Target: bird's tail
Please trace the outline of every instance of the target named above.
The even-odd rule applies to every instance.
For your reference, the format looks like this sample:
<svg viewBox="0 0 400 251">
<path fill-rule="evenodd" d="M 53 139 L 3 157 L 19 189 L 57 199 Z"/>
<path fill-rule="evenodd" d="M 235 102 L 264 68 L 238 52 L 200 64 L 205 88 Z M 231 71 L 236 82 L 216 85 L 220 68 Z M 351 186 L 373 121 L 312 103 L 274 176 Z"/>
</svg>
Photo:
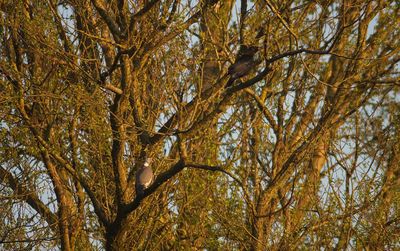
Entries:
<svg viewBox="0 0 400 251">
<path fill-rule="evenodd" d="M 136 197 L 142 197 L 144 193 L 144 187 L 139 185 L 137 186 L 136 187 Z"/>
<path fill-rule="evenodd" d="M 226 88 L 232 86 L 233 82 L 234 84 L 235 79 L 231 77 L 228 81 L 225 86 Z"/>
</svg>

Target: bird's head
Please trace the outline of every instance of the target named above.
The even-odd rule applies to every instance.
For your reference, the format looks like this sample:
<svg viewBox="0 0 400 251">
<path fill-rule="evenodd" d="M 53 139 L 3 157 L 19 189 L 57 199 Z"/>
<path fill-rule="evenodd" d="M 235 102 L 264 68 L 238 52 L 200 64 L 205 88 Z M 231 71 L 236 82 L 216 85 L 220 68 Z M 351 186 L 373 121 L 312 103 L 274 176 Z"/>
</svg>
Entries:
<svg viewBox="0 0 400 251">
<path fill-rule="evenodd" d="M 243 45 L 240 50 L 239 54 L 242 56 L 252 56 L 256 53 L 258 52 L 259 48 L 257 46 L 251 45 Z"/>
</svg>

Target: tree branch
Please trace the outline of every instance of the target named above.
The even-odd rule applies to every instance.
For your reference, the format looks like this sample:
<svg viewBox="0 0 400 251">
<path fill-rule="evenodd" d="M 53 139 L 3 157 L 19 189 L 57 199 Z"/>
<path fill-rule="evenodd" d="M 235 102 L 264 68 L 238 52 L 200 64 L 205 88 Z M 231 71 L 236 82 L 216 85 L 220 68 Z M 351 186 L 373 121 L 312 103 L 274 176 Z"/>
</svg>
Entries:
<svg viewBox="0 0 400 251">
<path fill-rule="evenodd" d="M 114 37 L 117 42 L 119 41 L 122 34 L 121 33 L 117 24 L 109 14 L 106 10 L 104 6 L 104 2 L 101 0 L 91 0 L 92 3 L 100 15 L 106 23 L 110 30 L 114 36 Z"/>
<path fill-rule="evenodd" d="M 12 189 L 19 199 L 25 201 L 29 205 L 44 218 L 51 229 L 56 233 L 58 229 L 57 230 L 57 225 L 58 219 L 57 215 L 50 211 L 50 210 L 39 198 L 34 192 L 18 182 L 9 171 L 5 170 L 1 165 L 0 168 L 0 180 L 5 183 Z"/>
</svg>

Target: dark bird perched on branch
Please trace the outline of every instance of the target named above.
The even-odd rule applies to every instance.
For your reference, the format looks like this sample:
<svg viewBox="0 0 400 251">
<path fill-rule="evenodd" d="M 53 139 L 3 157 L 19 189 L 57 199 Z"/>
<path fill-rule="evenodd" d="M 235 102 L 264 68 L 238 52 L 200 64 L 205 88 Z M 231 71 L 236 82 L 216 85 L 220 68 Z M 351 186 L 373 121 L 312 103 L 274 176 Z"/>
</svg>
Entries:
<svg viewBox="0 0 400 251">
<path fill-rule="evenodd" d="M 150 186 L 153 181 L 154 177 L 154 176 L 151 166 L 150 168 L 151 159 L 147 158 L 142 167 L 141 167 L 136 171 L 135 182 L 136 196 L 142 196 L 144 192 L 144 190 Z"/>
<path fill-rule="evenodd" d="M 256 64 L 255 59 L 255 57 L 254 57 L 258 50 L 258 46 L 249 46 L 243 45 L 238 53 L 235 63 L 228 68 L 228 75 L 230 75 L 230 78 L 227 83 L 226 86 L 231 86 L 234 82 L 235 80 L 240 78 L 250 73 L 250 72 Z"/>
</svg>

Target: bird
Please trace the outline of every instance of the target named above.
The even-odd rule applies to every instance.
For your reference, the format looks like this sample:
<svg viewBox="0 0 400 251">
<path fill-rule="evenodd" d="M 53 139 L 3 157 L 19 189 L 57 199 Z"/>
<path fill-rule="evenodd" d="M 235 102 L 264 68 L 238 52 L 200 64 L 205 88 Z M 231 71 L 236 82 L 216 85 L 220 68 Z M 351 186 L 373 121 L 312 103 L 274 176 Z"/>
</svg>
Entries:
<svg viewBox="0 0 400 251">
<path fill-rule="evenodd" d="M 148 188 L 152 183 L 154 178 L 154 176 L 151 166 L 150 168 L 151 158 L 146 158 L 145 162 L 144 163 L 136 172 L 135 178 L 135 182 L 136 196 L 143 196 L 144 190 Z"/>
<path fill-rule="evenodd" d="M 250 73 L 251 69 L 255 66 L 256 62 L 254 57 L 258 50 L 258 46 L 249 46 L 243 45 L 238 54 L 234 64 L 232 65 L 228 68 L 228 75 L 230 75 L 230 78 L 227 83 L 226 86 L 231 86 L 234 82 L 235 80 L 240 78 Z"/>
</svg>

